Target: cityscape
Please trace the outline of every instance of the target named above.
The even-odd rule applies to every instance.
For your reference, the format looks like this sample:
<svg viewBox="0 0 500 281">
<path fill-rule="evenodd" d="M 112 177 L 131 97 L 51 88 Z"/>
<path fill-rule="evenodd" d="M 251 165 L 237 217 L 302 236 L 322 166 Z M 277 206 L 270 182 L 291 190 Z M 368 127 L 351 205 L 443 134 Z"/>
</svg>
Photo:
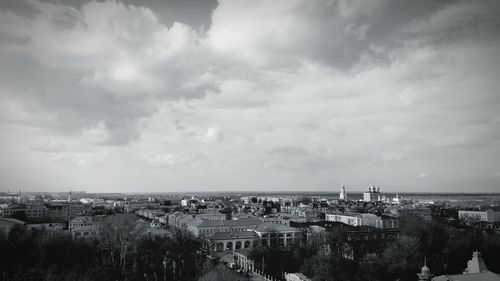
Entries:
<svg viewBox="0 0 500 281">
<path fill-rule="evenodd" d="M 364 193 L 352 192 L 342 183 L 337 192 L 310 194 L 290 193 L 193 193 L 105 194 L 80 192 L 38 193 L 8 192 L 0 194 L 0 236 L 3 240 L 2 249 L 2 272 L 4 280 L 265 280 L 273 281 L 286 280 L 498 280 L 500 250 L 500 194 L 387 194 L 378 186 L 369 186 Z M 27 259 L 22 247 L 32 254 L 41 256 Z M 51 247 L 54 252 L 42 253 L 44 247 Z"/>
<path fill-rule="evenodd" d="M 500 1 L 494 0 L 68 0 L 0 0 L 0 281 L 494 281 L 500 280 Z"/>
</svg>

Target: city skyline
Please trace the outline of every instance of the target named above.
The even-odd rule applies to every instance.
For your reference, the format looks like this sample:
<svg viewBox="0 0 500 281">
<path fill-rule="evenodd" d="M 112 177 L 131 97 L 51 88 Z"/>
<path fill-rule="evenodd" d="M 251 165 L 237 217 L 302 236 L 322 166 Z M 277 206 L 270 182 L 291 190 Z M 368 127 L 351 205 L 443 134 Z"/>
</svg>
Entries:
<svg viewBox="0 0 500 281">
<path fill-rule="evenodd" d="M 500 82 L 497 77 L 500 72 L 500 3 L 496 1 L 304 1 L 244 1 L 240 0 L 200 1 L 9 1 L 0 1 L 0 156 L 0 192 L 84 190 L 88 192 L 198 192 L 211 191 L 260 192 L 267 186 L 270 192 L 288 192 L 339 192 L 342 178 L 348 192 L 362 192 L 370 185 L 380 186 L 382 192 L 497 192 L 500 185 Z"/>
</svg>

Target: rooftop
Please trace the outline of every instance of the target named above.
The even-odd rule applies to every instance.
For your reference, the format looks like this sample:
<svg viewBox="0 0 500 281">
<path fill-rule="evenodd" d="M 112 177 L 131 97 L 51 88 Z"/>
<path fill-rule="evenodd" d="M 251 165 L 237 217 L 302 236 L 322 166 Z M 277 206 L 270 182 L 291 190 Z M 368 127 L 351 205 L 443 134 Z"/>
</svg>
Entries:
<svg viewBox="0 0 500 281">
<path fill-rule="evenodd" d="M 258 235 L 253 231 L 237 231 L 233 232 L 220 232 L 214 233 L 211 239 L 216 240 L 222 240 L 240 238 L 258 238 Z"/>
<path fill-rule="evenodd" d="M 436 277 L 433 278 L 432 281 L 500 281 L 500 275 L 489 271 L 483 271 L 485 272 L 475 273 L 464 274 L 450 275 L 443 275 Z"/>
<path fill-rule="evenodd" d="M 214 227 L 221 226 L 219 227 L 226 226 L 252 226 L 260 224 L 262 221 L 259 219 L 240 219 L 236 220 L 225 220 L 219 221 L 207 220 L 203 220 L 196 225 L 196 226 L 201 227 Z"/>
<path fill-rule="evenodd" d="M 261 223 L 255 227 L 249 229 L 259 232 L 294 232 L 301 231 L 297 228 L 291 227 L 286 225 L 273 223 Z"/>
<path fill-rule="evenodd" d="M 0 218 L 0 223 L 13 224 L 23 224 L 26 223 L 22 221 L 14 218 Z"/>
</svg>

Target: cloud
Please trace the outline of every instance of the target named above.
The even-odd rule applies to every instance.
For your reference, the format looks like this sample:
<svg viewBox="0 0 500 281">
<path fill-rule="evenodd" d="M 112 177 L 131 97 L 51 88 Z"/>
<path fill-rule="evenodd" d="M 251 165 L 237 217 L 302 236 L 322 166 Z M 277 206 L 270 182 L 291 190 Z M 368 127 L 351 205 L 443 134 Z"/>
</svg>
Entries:
<svg viewBox="0 0 500 281">
<path fill-rule="evenodd" d="M 0 31 L 3 40 L 1 56 L 6 59 L 9 73 L 4 76 L 2 94 L 4 100 L 14 102 L 21 100 L 21 105 L 36 108 L 41 112 L 36 114 L 52 115 L 51 120 L 44 125 L 56 130 L 81 130 L 103 123 L 110 136 L 108 142 L 118 144 L 127 143 L 138 138 L 134 123 L 140 118 L 150 116 L 156 109 L 154 102 L 184 98 L 202 97 L 207 89 L 213 89 L 213 79 L 200 58 L 197 32 L 190 27 L 181 23 L 175 23 L 170 27 L 163 26 L 150 9 L 128 5 L 113 1 L 85 3 L 80 10 L 71 6 L 37 2 L 30 3 L 36 12 L 32 19 L 8 12 L 2 12 L 3 26 Z M 21 83 L 21 80 L 30 81 L 28 85 Z M 22 120 L 26 125 L 30 120 Z M 30 125 L 36 125 L 36 119 Z M 8 72 L 5 67 L 2 72 Z"/>
<path fill-rule="evenodd" d="M 260 187 L 270 184 L 284 189 L 308 186 L 326 190 L 338 185 L 340 174 L 352 178 L 354 186 L 378 185 L 410 190 L 420 187 L 419 177 L 424 169 L 433 173 L 427 179 L 430 189 L 466 190 L 466 180 L 485 178 L 485 189 L 493 190 L 500 152 L 498 77 L 500 70 L 498 20 L 499 5 L 494 1 L 470 2 L 381 0 L 377 1 L 259 1 L 221 0 L 211 14 L 212 24 L 203 29 L 181 22 L 165 24 L 164 15 L 139 3 L 129 5 L 118 1 L 86 2 L 79 6 L 49 2 L 22 2 L 25 8 L 0 9 L 0 131 L 2 135 L 0 150 L 12 162 L 8 173 L 1 175 L 9 186 L 18 182 L 20 171 L 29 171 L 45 187 L 76 181 L 98 191 L 104 185 L 111 190 L 134 190 L 138 186 L 149 186 L 153 190 L 163 190 L 166 185 L 194 188 L 232 189 L 234 185 Z"/>
</svg>

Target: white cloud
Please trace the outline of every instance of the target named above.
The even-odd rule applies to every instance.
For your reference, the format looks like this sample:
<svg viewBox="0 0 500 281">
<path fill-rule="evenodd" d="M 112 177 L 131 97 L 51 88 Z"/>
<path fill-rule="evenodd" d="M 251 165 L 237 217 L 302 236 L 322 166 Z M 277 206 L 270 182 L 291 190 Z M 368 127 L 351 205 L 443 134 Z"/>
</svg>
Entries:
<svg viewBox="0 0 500 281">
<path fill-rule="evenodd" d="M 44 170 L 36 178 L 46 188 L 75 181 L 88 186 L 88 190 L 101 190 L 101 184 L 112 190 L 136 190 L 138 185 L 158 190 L 171 186 L 229 189 L 236 185 L 262 188 L 268 184 L 281 188 L 310 186 L 319 189 L 330 189 L 342 174 L 354 179 L 352 185 L 364 186 L 373 183 L 390 188 L 417 188 L 424 169 L 432 172 L 428 188 L 459 188 L 466 178 L 490 177 L 498 168 L 499 143 L 498 84 L 500 39 L 495 24 L 498 4 L 460 3 L 406 2 L 407 6 L 391 1 L 232 1 L 221 1 L 212 16 L 212 24 L 205 33 L 180 22 L 165 27 L 151 9 L 111 1 L 86 3 L 80 9 L 69 5 L 29 2 L 37 11 L 31 18 L 0 10 L 0 57 L 5 63 L 0 66 L 0 122 L 3 137 L 0 149 L 10 159 L 16 159 L 10 172 Z M 9 185 L 18 181 L 13 176 L 1 175 Z M 436 186 L 449 181 L 449 187 Z"/>
</svg>

